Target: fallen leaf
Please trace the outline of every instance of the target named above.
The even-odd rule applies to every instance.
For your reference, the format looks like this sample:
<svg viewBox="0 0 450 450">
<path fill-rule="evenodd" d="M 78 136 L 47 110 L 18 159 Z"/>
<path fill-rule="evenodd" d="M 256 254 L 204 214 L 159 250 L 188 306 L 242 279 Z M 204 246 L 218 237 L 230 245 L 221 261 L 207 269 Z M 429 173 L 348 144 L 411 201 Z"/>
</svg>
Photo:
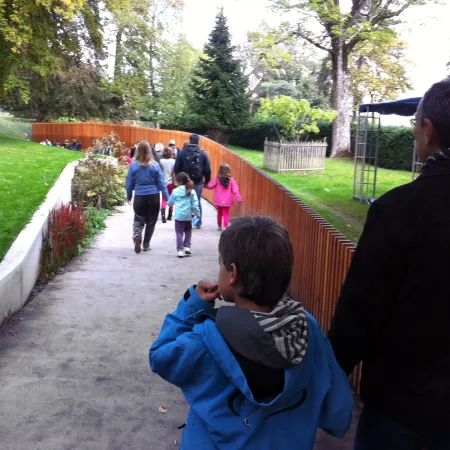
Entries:
<svg viewBox="0 0 450 450">
<path fill-rule="evenodd" d="M 166 414 L 168 411 L 168 407 L 164 406 L 161 405 L 159 408 L 159 412 L 163 414 Z"/>
</svg>

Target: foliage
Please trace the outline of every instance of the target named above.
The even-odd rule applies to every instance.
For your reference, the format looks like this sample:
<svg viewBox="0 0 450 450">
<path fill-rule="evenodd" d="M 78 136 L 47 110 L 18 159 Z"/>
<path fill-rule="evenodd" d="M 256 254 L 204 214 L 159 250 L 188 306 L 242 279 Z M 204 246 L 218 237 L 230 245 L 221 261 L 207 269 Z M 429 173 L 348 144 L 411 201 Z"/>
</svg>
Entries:
<svg viewBox="0 0 450 450">
<path fill-rule="evenodd" d="M 75 206 L 72 204 L 62 204 L 58 207 L 53 209 L 49 215 L 48 224 L 48 232 L 44 239 L 41 255 L 40 271 L 39 278 L 43 283 L 56 274 L 60 269 L 78 253 L 81 245 L 87 236 L 86 223 L 86 219 L 81 205 Z"/>
<path fill-rule="evenodd" d="M 233 131 L 230 136 L 230 144 L 239 146 L 255 150 L 264 150 L 264 142 L 266 139 L 276 141 L 279 139 L 279 134 L 280 122 L 273 120 L 261 120 L 255 117 L 256 118 L 252 118 L 241 127 Z"/>
<path fill-rule="evenodd" d="M 106 228 L 105 220 L 113 211 L 109 209 L 99 209 L 88 204 L 84 209 L 83 213 L 86 220 L 86 237 L 83 242 L 83 246 L 87 245 L 92 242 L 92 237 L 97 233 L 105 228 Z"/>
<path fill-rule="evenodd" d="M 69 117 L 59 117 L 57 118 L 52 120 L 52 122 L 57 123 L 73 123 L 79 122 L 83 121 L 77 118 Z"/>
<path fill-rule="evenodd" d="M 173 57 L 172 52 L 178 50 L 187 45 L 186 41 L 178 45 L 173 45 L 174 38 L 173 34 L 179 22 L 178 20 L 183 4 L 182 0 L 132 0 L 127 4 L 117 9 L 111 24 L 115 30 L 115 41 L 116 45 L 114 75 L 114 80 L 108 88 L 110 97 L 109 106 L 109 117 L 119 120 L 125 118 L 136 119 L 142 116 L 146 120 L 157 122 L 162 109 L 161 102 L 167 90 L 176 91 L 170 83 L 174 80 L 167 74 L 166 65 L 170 59 L 170 66 L 175 62 L 177 66 L 178 76 L 183 64 L 181 60 Z M 186 61 L 186 72 L 190 61 Z"/>
<path fill-rule="evenodd" d="M 26 141 L 23 137 L 18 138 L 0 134 L 0 261 L 15 238 L 30 220 L 35 212 L 43 202 L 48 192 L 67 164 L 79 158 L 81 153 L 54 147 L 49 147 Z"/>
<path fill-rule="evenodd" d="M 208 128 L 225 130 L 234 129 L 247 120 L 249 113 L 249 103 L 245 95 L 247 87 L 247 81 L 242 72 L 240 62 L 232 56 L 234 49 L 231 44 L 231 38 L 226 19 L 222 9 L 216 17 L 216 24 L 209 37 L 209 41 L 204 48 L 205 57 L 200 58 L 198 68 L 194 71 L 193 88 L 194 94 L 190 102 L 193 113 L 203 118 L 203 122 Z"/>
<path fill-rule="evenodd" d="M 275 96 L 286 95 L 299 99 L 307 99 L 312 106 L 326 109 L 330 107 L 330 88 L 329 77 L 324 74 L 325 67 L 322 61 L 323 58 L 312 45 L 305 42 L 300 46 L 288 28 L 270 28 L 266 23 L 262 23 L 256 32 L 250 32 L 247 36 L 247 43 L 239 47 L 239 56 L 246 68 L 257 68 L 259 73 L 263 73 L 262 97 L 271 98 Z"/>
<path fill-rule="evenodd" d="M 272 99 L 261 99 L 261 106 L 257 113 L 257 117 L 262 120 L 277 120 L 280 124 L 280 138 L 285 139 L 290 139 L 306 132 L 311 132 L 315 133 L 319 132 L 317 125 L 317 120 L 332 120 L 335 116 L 334 111 L 323 111 L 316 108 L 312 108 L 307 100 L 296 100 L 291 97 L 283 96 Z"/>
<path fill-rule="evenodd" d="M 80 161 L 75 171 L 75 176 L 73 180 L 73 197 L 77 203 L 85 206 L 89 205 L 100 208 L 111 208 L 122 205 L 125 202 L 126 196 L 125 188 L 126 168 L 109 159 L 98 159 L 91 155 Z"/>
<path fill-rule="evenodd" d="M 15 90 L 24 102 L 28 102 L 31 90 L 45 92 L 46 87 L 45 82 L 46 78 L 56 70 L 60 69 L 62 60 L 70 56 L 76 61 L 100 58 L 103 50 L 102 31 L 100 21 L 100 7 L 105 8 L 112 11 L 125 0 L 101 2 L 97 0 L 45 0 L 38 2 L 31 0 L 24 0 L 20 2 L 8 2 L 4 0 L 0 0 L 0 58 L 2 62 L 0 69 L 0 97 Z"/>
<path fill-rule="evenodd" d="M 102 138 L 95 138 L 92 146 L 85 150 L 87 154 L 95 155 L 112 156 L 117 157 L 117 158 L 126 154 L 127 150 L 124 143 L 120 141 L 120 136 L 113 131 L 109 135 L 105 134 Z"/>
<path fill-rule="evenodd" d="M 406 9 L 411 7 L 425 4 L 427 0 L 381 0 L 353 1 L 350 13 L 343 12 L 339 1 L 295 0 L 271 0 L 274 7 L 289 14 L 298 13 L 298 22 L 294 25 L 287 24 L 282 27 L 290 27 L 292 35 L 304 40 L 324 51 L 328 52 L 330 58 L 333 84 L 332 100 L 334 109 L 338 111 L 338 115 L 334 123 L 333 157 L 342 151 L 348 150 L 350 142 L 350 132 L 349 109 L 351 105 L 348 70 L 350 57 L 365 43 L 377 41 L 383 33 L 392 33 L 392 27 L 400 22 L 400 18 Z"/>
<path fill-rule="evenodd" d="M 350 57 L 349 66 L 350 86 L 354 101 L 355 111 L 365 100 L 366 96 L 371 103 L 391 100 L 395 100 L 400 92 L 405 92 L 412 87 L 408 76 L 410 64 L 406 56 L 406 44 L 398 38 L 395 32 L 391 30 L 387 30 L 381 33 L 373 33 L 373 39 L 361 43 L 355 47 L 355 51 Z"/>
<path fill-rule="evenodd" d="M 326 159 L 325 171 L 302 174 L 276 174 L 267 170 L 268 175 L 282 184 L 345 235 L 349 239 L 355 243 L 359 238 L 366 218 L 368 205 L 352 200 L 352 188 L 354 169 L 353 162 L 341 159 Z M 379 169 L 377 180 L 377 195 L 379 196 L 391 189 L 411 181 L 411 172 L 405 172 Z M 263 152 L 253 151 L 235 147 L 229 148 L 263 170 Z"/>
</svg>

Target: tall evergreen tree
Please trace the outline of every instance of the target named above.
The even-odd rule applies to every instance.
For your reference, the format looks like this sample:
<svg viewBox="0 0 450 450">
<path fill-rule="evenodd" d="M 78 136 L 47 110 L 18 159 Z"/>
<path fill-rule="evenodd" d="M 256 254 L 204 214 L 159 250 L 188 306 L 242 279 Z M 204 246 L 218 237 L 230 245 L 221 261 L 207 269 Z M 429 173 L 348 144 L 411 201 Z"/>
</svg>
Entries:
<svg viewBox="0 0 450 450">
<path fill-rule="evenodd" d="M 194 73 L 192 86 L 194 94 L 191 103 L 193 112 L 198 115 L 202 122 L 216 134 L 220 130 L 225 131 L 238 127 L 249 117 L 249 103 L 245 93 L 248 86 L 247 80 L 242 71 L 240 61 L 233 56 L 234 48 L 231 44 L 231 37 L 223 10 L 222 8 L 216 18 L 216 25 L 209 37 L 209 41 L 204 48 L 205 57 L 201 58 L 197 69 Z"/>
</svg>

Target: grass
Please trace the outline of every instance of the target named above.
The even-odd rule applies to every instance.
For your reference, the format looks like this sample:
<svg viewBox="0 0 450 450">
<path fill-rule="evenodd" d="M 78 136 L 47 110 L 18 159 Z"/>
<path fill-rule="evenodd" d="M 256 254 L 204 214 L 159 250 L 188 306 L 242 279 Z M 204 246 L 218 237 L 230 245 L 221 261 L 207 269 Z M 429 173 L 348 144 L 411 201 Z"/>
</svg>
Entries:
<svg viewBox="0 0 450 450">
<path fill-rule="evenodd" d="M 0 262 L 13 241 L 27 223 L 44 200 L 48 192 L 66 165 L 70 162 L 79 159 L 83 154 L 64 149 L 39 145 L 22 139 L 0 134 Z"/>
<path fill-rule="evenodd" d="M 12 136 L 21 137 L 23 138 L 24 133 L 28 134 L 31 139 L 32 132 L 32 123 L 29 119 L 17 118 L 10 115 L 8 113 L 0 112 L 0 133 Z"/>
<path fill-rule="evenodd" d="M 263 152 L 251 150 L 233 146 L 228 146 L 228 148 L 263 170 L 286 187 L 343 234 L 351 241 L 357 242 L 361 234 L 369 206 L 352 199 L 352 192 L 354 169 L 353 162 L 348 160 L 332 159 L 327 159 L 325 170 L 312 172 L 306 174 L 294 173 L 279 174 L 263 169 Z M 377 197 L 396 187 L 411 181 L 411 173 L 409 172 L 379 169 L 377 177 Z"/>
</svg>

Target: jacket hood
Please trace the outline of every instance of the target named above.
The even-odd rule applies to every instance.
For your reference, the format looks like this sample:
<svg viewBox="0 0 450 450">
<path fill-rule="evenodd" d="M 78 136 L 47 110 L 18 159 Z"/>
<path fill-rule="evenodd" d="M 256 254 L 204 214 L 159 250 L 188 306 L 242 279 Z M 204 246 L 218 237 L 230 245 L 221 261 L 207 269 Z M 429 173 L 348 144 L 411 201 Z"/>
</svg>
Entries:
<svg viewBox="0 0 450 450">
<path fill-rule="evenodd" d="M 227 187 L 229 186 L 231 180 L 229 179 L 220 179 L 219 177 L 219 181 L 222 186 Z"/>
<path fill-rule="evenodd" d="M 198 145 L 191 144 L 187 146 L 186 146 L 183 151 L 193 152 L 197 152 L 200 153 L 202 151 Z"/>
<path fill-rule="evenodd" d="M 186 188 L 184 185 L 182 186 L 180 186 L 175 189 L 174 192 L 177 196 L 182 197 L 187 197 Z"/>
<path fill-rule="evenodd" d="M 270 405 L 282 397 L 286 399 L 290 396 L 303 390 L 310 381 L 314 358 L 312 346 L 308 346 L 308 317 L 301 304 L 289 299 L 282 299 L 273 311 L 261 317 L 255 317 L 255 313 L 247 309 L 225 306 L 218 309 L 215 315 L 215 325 L 207 321 L 205 325 L 206 335 L 204 341 L 213 357 L 236 388 L 255 404 Z M 284 370 L 284 389 L 277 397 L 267 402 L 256 400 L 247 380 L 236 359 L 229 355 L 233 351 L 254 362 L 269 367 Z M 284 344 L 280 343 L 278 335 L 282 336 Z M 295 349 L 286 352 L 286 347 Z"/>
<path fill-rule="evenodd" d="M 302 304 L 285 296 L 269 313 L 254 312 L 244 308 L 228 307 L 219 309 L 216 318 L 216 326 L 231 347 L 241 355 L 253 361 L 270 367 L 286 369 L 293 365 L 300 364 L 305 356 L 308 343 L 308 327 L 306 315 Z"/>
</svg>

